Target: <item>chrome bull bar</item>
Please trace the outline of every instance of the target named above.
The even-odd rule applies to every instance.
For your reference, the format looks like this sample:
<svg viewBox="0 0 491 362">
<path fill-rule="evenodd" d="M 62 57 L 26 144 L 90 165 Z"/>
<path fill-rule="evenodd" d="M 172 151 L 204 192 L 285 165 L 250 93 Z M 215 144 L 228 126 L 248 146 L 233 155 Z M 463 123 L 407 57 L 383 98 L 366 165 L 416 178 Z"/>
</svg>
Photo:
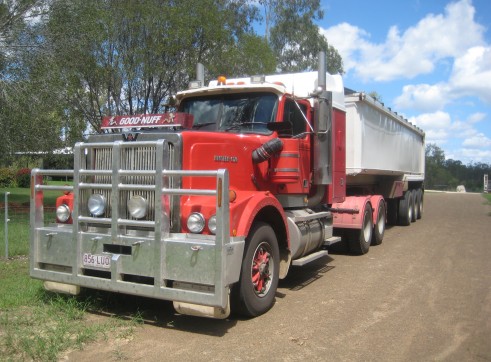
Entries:
<svg viewBox="0 0 491 362">
<path fill-rule="evenodd" d="M 244 246 L 244 239 L 230 237 L 229 178 L 227 169 L 204 171 L 167 170 L 166 156 L 166 140 L 142 142 L 80 143 L 74 147 L 75 170 L 32 170 L 31 187 L 31 207 L 30 274 L 34 278 L 77 286 L 125 293 L 175 301 L 225 308 L 228 303 L 229 287 L 239 279 L 240 268 Z M 164 200 L 171 196 L 194 196 L 212 196 L 216 199 L 217 235 L 200 235 L 170 232 L 167 206 Z M 73 225 L 50 224 L 45 226 L 43 207 L 43 191 L 52 190 L 73 192 L 74 204 L 72 215 Z M 121 191 L 147 190 L 155 193 L 154 220 L 138 220 L 126 218 L 121 211 L 120 198 Z M 125 148 L 148 147 L 155 147 L 156 163 L 154 170 L 129 170 L 121 169 L 120 151 Z M 81 204 L 81 191 L 99 189 L 110 191 L 110 217 L 97 217 L 86 214 Z M 216 177 L 216 189 L 185 189 L 168 187 L 170 177 Z M 90 150 L 99 147 L 112 147 L 112 169 L 97 170 L 85 168 L 87 164 L 85 159 Z M 110 264 L 105 268 L 84 265 L 83 257 L 89 253 L 110 257 Z M 73 176 L 73 186 L 42 185 L 43 176 Z M 155 180 L 154 185 L 131 183 L 125 183 L 125 176 L 152 176 Z M 111 184 L 87 182 L 93 176 L 111 176 Z M 127 232 L 126 227 L 146 228 L 147 232 Z M 97 228 L 100 224 L 107 228 Z"/>
</svg>

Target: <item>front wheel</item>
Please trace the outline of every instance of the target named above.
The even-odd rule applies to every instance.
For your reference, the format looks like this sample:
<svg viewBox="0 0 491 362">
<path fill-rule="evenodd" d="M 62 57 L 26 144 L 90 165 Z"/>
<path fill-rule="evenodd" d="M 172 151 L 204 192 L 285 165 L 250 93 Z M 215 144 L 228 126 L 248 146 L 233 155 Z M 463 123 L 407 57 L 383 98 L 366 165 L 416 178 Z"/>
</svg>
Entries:
<svg viewBox="0 0 491 362">
<path fill-rule="evenodd" d="M 267 224 L 259 222 L 252 227 L 246 242 L 246 251 L 242 263 L 240 279 L 238 283 L 233 287 L 232 296 L 233 308 L 241 314 L 250 317 L 258 316 L 266 312 L 273 306 L 279 278 L 279 250 L 276 236 L 273 229 Z"/>
</svg>

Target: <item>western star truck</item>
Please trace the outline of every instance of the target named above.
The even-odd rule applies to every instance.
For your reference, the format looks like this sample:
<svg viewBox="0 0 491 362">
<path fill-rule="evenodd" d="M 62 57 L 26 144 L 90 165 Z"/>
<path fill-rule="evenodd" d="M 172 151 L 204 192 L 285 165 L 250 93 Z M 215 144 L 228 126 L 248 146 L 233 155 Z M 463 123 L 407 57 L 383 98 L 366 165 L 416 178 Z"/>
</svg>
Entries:
<svg viewBox="0 0 491 362">
<path fill-rule="evenodd" d="M 231 79 L 221 77 L 205 86 L 202 67 L 198 67 L 198 80 L 190 83 L 190 88 L 176 94 L 176 112 L 145 115 L 116 115 L 102 119 L 101 133 L 90 136 L 87 141 L 74 146 L 74 170 L 33 170 L 31 193 L 31 240 L 30 275 L 45 281 L 45 289 L 77 295 L 82 287 L 170 300 L 179 313 L 226 319 L 232 311 L 248 316 L 260 316 L 273 306 L 279 279 L 285 278 L 292 264 L 301 266 L 325 256 L 332 244 L 344 239 L 353 254 L 363 254 L 383 240 L 386 224 L 408 225 L 422 217 L 424 188 L 424 132 L 368 95 L 344 88 L 341 76 L 326 74 L 325 56 L 321 53 L 318 72 L 312 72 Z M 56 221 L 43 212 L 43 190 L 65 191 L 56 201 Z M 43 177 L 60 175 L 73 177 L 73 186 L 51 186 L 43 184 Z"/>
</svg>

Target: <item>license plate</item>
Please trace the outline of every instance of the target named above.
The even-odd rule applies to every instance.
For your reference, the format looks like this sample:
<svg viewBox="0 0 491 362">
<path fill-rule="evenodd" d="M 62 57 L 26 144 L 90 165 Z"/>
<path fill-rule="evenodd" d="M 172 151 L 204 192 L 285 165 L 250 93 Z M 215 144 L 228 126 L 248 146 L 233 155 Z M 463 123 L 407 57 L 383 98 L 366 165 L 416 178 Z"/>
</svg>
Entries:
<svg viewBox="0 0 491 362">
<path fill-rule="evenodd" d="M 109 269 L 111 264 L 111 257 L 108 255 L 101 255 L 88 253 L 84 253 L 83 256 L 83 265 L 85 266 L 102 268 Z"/>
</svg>

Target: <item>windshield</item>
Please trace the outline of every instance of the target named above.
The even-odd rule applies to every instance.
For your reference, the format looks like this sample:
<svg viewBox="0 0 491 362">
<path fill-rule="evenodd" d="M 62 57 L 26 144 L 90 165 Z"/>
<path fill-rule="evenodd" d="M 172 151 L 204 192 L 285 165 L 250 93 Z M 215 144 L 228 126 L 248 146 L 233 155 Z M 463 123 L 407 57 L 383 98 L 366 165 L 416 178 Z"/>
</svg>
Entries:
<svg viewBox="0 0 491 362">
<path fill-rule="evenodd" d="M 215 130 L 248 132 L 269 132 L 266 126 L 268 122 L 274 122 L 276 118 L 278 96 L 272 93 L 241 93 L 239 94 L 227 94 L 213 95 L 201 97 L 189 98 L 182 101 L 180 107 L 181 112 L 192 114 L 194 118 L 193 128 L 199 128 Z"/>
</svg>

